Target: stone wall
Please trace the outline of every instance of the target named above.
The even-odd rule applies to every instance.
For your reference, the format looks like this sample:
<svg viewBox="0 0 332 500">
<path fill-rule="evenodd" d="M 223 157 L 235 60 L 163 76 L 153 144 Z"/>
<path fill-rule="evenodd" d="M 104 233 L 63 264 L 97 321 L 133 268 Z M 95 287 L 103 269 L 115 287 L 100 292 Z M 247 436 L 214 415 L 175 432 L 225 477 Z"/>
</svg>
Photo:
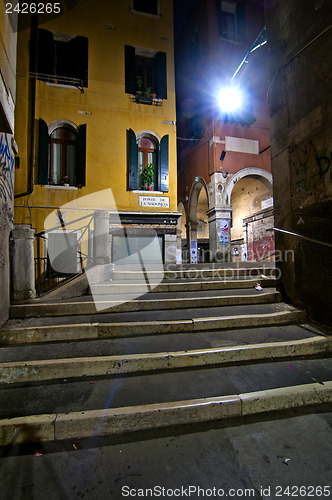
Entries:
<svg viewBox="0 0 332 500">
<path fill-rule="evenodd" d="M 269 73 L 270 85 L 268 93 L 271 118 L 271 140 L 272 170 L 274 182 L 275 226 L 280 230 L 276 232 L 276 250 L 282 253 L 291 250 L 295 257 L 279 263 L 281 271 L 279 287 L 286 300 L 306 307 L 314 320 L 324 324 L 332 325 L 332 312 L 327 291 L 331 288 L 332 265 L 331 252 L 332 217 L 332 108 L 331 103 L 332 87 L 331 54 L 332 32 L 330 21 L 332 12 L 330 0 L 313 1 L 309 0 L 266 0 L 266 10 L 269 51 Z"/>
</svg>

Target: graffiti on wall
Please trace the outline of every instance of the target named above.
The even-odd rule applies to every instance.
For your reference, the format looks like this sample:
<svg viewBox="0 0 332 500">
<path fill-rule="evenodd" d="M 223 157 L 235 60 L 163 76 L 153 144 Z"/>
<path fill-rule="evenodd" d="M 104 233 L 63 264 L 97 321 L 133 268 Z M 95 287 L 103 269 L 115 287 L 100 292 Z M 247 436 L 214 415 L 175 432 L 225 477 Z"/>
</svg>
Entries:
<svg viewBox="0 0 332 500">
<path fill-rule="evenodd" d="M 13 192 L 14 172 L 15 160 L 11 148 L 8 143 L 8 136 L 2 132 L 0 135 L 0 195 L 2 202 L 6 204 L 11 205 L 13 200 Z"/>
<path fill-rule="evenodd" d="M 302 142 L 296 145 L 290 146 L 289 150 L 292 169 L 295 173 L 295 182 L 297 191 L 303 191 L 305 192 L 314 191 L 319 188 L 326 187 L 332 184 L 332 170 L 331 166 L 332 162 L 332 149 L 325 147 L 319 150 L 315 146 L 311 139 L 309 142 Z"/>
</svg>

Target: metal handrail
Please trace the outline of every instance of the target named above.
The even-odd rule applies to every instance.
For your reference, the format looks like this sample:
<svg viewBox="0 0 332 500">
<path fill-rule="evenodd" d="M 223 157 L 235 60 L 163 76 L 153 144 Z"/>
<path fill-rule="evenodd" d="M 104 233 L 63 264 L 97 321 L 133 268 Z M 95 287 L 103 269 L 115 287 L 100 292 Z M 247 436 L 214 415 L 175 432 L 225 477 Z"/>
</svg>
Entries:
<svg viewBox="0 0 332 500">
<path fill-rule="evenodd" d="M 301 238 L 314 243 L 330 247 L 332 247 L 332 244 L 325 242 L 320 241 L 303 235 L 290 231 L 274 227 L 270 227 L 272 228 L 268 228 L 265 230 L 269 231 L 273 230 Z"/>
<path fill-rule="evenodd" d="M 88 223 L 75 228 L 76 232 L 80 231 L 81 233 L 77 241 L 78 246 L 83 239 L 84 235 L 88 232 L 88 243 L 90 239 L 91 226 L 95 216 L 95 212 L 66 223 L 60 218 L 61 224 L 35 234 L 37 245 L 36 270 L 36 286 L 37 296 L 40 296 L 42 284 L 41 275 L 41 265 L 45 258 L 41 257 L 40 244 L 41 239 L 45 239 L 45 236 L 53 231 L 61 229 L 65 232 L 68 227 L 72 225 L 87 219 L 90 219 Z M 90 255 L 90 249 L 88 248 L 88 253 L 84 253 L 79 248 L 79 258 L 82 270 L 87 266 L 94 263 L 94 255 Z M 50 284 L 54 278 L 59 278 L 62 274 L 58 272 L 58 275 L 45 278 L 45 283 Z M 61 284 L 70 279 L 78 273 L 70 273 L 68 277 L 61 279 Z M 55 285 L 56 287 L 59 283 L 58 281 Z M 85 261 L 86 266 L 83 265 Z M 46 263 L 47 265 L 47 258 Z M 45 270 L 44 275 L 45 277 Z"/>
</svg>

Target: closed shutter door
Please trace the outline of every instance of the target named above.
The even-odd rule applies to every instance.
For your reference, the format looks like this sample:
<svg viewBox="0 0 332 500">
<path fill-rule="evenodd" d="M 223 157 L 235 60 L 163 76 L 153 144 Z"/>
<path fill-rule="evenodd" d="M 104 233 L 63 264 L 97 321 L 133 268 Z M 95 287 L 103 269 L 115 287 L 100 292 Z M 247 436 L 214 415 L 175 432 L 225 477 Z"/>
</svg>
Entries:
<svg viewBox="0 0 332 500">
<path fill-rule="evenodd" d="M 86 128 L 87 128 L 85 124 L 78 127 L 76 141 L 76 186 L 86 186 Z"/>
<path fill-rule="evenodd" d="M 166 135 L 161 138 L 159 153 L 159 177 L 158 188 L 160 191 L 169 192 L 169 135 Z"/>
<path fill-rule="evenodd" d="M 38 183 L 44 185 L 49 184 L 49 146 L 50 140 L 48 132 L 48 127 L 45 121 L 39 118 L 39 151 L 38 174 Z"/>
<path fill-rule="evenodd" d="M 155 57 L 155 66 L 157 86 L 157 97 L 161 99 L 167 99 L 167 76 L 166 57 L 166 53 L 162 52 L 158 52 Z"/>
<path fill-rule="evenodd" d="M 135 53 L 135 48 L 131 46 L 126 45 L 125 48 L 125 92 L 131 94 L 135 94 L 136 90 L 136 76 Z"/>
<path fill-rule="evenodd" d="M 128 168 L 128 190 L 137 190 L 139 186 L 138 181 L 138 147 L 136 141 L 136 136 L 133 130 L 129 129 L 127 132 L 127 146 Z"/>
</svg>

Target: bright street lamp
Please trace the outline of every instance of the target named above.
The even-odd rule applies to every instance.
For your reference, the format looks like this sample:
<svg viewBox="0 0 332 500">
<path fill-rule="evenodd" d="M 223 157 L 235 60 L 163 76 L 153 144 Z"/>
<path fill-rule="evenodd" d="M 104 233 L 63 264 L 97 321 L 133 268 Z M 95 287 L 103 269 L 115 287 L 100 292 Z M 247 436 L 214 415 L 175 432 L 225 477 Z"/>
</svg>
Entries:
<svg viewBox="0 0 332 500">
<path fill-rule="evenodd" d="M 219 94 L 218 99 L 219 106 L 222 112 L 226 113 L 233 112 L 240 109 L 243 103 L 243 99 L 242 92 L 237 88 L 233 86 L 229 86 L 222 89 Z"/>
</svg>

